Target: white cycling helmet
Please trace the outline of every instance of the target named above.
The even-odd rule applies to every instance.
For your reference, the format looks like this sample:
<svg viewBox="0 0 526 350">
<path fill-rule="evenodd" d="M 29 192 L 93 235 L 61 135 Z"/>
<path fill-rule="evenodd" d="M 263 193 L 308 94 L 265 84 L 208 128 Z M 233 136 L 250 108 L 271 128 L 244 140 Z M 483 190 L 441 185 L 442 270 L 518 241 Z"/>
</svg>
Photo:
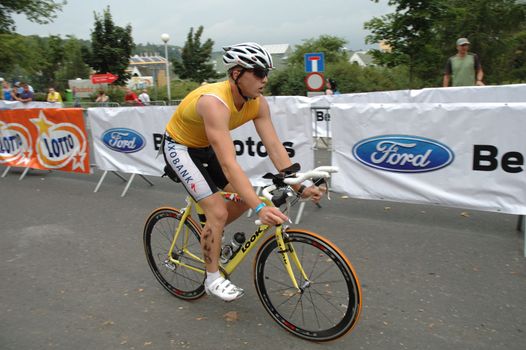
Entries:
<svg viewBox="0 0 526 350">
<path fill-rule="evenodd" d="M 246 69 L 260 68 L 269 70 L 274 68 L 271 55 L 262 47 L 256 43 L 249 42 L 223 47 L 224 52 L 223 61 L 227 69 L 237 66 L 240 66 Z"/>
</svg>

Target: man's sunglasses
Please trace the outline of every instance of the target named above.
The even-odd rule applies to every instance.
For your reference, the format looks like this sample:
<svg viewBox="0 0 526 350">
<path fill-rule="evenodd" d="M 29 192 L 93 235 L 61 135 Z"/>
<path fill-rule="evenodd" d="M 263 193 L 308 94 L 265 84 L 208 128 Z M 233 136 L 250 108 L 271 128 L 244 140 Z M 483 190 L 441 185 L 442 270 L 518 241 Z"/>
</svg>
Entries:
<svg viewBox="0 0 526 350">
<path fill-rule="evenodd" d="M 268 69 L 258 68 L 255 68 L 248 70 L 251 71 L 257 78 L 262 79 L 263 79 L 268 76 L 269 72 L 269 70 Z"/>
</svg>

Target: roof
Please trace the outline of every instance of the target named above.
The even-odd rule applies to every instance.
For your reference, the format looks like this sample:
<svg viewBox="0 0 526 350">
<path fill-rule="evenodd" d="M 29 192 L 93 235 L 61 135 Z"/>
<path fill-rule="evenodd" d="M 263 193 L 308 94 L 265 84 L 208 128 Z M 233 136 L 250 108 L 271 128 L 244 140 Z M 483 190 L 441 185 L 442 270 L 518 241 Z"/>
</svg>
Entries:
<svg viewBox="0 0 526 350">
<path fill-rule="evenodd" d="M 156 64 L 164 64 L 166 63 L 166 59 L 164 57 L 156 55 L 152 56 L 143 56 L 135 55 L 131 57 L 130 58 L 130 65 L 135 65 Z"/>
<path fill-rule="evenodd" d="M 355 62 L 361 65 L 366 66 L 374 65 L 374 59 L 372 55 L 371 55 L 366 51 L 356 51 L 350 55 L 350 62 L 353 63 Z"/>
<path fill-rule="evenodd" d="M 273 44 L 269 45 L 262 45 L 263 48 L 268 51 L 271 55 L 274 54 L 284 54 L 288 52 L 290 48 L 290 44 Z"/>
</svg>

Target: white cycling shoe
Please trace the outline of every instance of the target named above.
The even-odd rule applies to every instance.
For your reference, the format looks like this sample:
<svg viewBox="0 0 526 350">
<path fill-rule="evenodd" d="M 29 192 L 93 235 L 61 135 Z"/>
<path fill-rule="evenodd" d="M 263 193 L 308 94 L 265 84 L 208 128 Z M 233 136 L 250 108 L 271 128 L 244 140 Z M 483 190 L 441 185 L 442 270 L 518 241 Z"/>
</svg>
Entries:
<svg viewBox="0 0 526 350">
<path fill-rule="evenodd" d="M 241 298 L 244 294 L 244 290 L 238 287 L 237 287 L 228 280 L 223 277 L 220 277 L 215 280 L 209 285 L 206 282 L 204 283 L 205 291 L 208 295 L 212 295 L 218 297 L 224 301 L 229 302 Z"/>
</svg>

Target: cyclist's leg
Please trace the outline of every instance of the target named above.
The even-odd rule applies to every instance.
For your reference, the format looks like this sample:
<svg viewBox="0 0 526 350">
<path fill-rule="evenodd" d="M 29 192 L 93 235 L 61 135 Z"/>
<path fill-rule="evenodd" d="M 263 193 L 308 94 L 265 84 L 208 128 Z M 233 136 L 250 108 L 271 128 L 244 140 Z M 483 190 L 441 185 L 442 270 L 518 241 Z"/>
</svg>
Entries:
<svg viewBox="0 0 526 350">
<path fill-rule="evenodd" d="M 239 298 L 244 292 L 219 275 L 219 259 L 223 229 L 229 216 L 227 205 L 219 193 L 218 187 L 226 186 L 227 181 L 220 167 L 210 165 L 215 157 L 211 148 L 199 149 L 193 149 L 177 143 L 167 138 L 163 149 L 166 161 L 176 173 L 187 191 L 199 204 L 203 210 L 206 217 L 206 223 L 202 232 L 201 245 L 207 272 L 207 278 L 205 282 L 205 290 L 209 293 L 213 294 L 224 300 L 229 301 Z"/>
</svg>

